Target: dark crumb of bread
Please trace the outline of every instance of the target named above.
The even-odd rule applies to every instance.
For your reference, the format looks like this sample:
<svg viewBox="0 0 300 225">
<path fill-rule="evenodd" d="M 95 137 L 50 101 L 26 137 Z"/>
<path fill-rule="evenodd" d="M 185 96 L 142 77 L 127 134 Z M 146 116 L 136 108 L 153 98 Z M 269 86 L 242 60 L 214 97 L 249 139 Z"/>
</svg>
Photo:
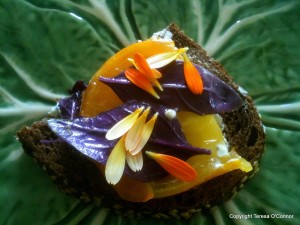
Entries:
<svg viewBox="0 0 300 225">
<path fill-rule="evenodd" d="M 166 217 L 187 218 L 196 213 L 201 211 L 205 211 L 230 199 L 257 170 L 259 160 L 264 150 L 265 140 L 265 134 L 259 116 L 253 103 L 250 97 L 246 96 L 239 92 L 238 87 L 220 64 L 208 56 L 206 52 L 183 33 L 175 24 L 171 24 L 168 29 L 173 35 L 173 39 L 177 47 L 189 47 L 188 53 L 194 63 L 201 65 L 219 77 L 235 89 L 239 93 L 246 103 L 243 107 L 232 112 L 221 115 L 225 125 L 224 132 L 231 147 L 235 149 L 241 156 L 250 161 L 254 168 L 254 170 L 248 173 L 236 170 L 215 178 L 188 191 L 174 196 L 160 199 L 153 199 L 143 203 L 138 203 L 128 202 L 120 199 L 102 175 L 94 163 L 67 144 L 59 141 L 52 141 L 45 143 L 40 140 L 56 140 L 56 136 L 53 134 L 44 121 L 35 122 L 31 127 L 25 127 L 18 131 L 17 135 L 26 153 L 34 158 L 37 162 L 48 174 L 54 181 L 59 189 L 63 192 L 81 199 L 83 202 L 92 202 L 98 205 L 103 205 L 112 208 L 123 215 L 138 217 L 148 215 L 156 217 Z"/>
</svg>

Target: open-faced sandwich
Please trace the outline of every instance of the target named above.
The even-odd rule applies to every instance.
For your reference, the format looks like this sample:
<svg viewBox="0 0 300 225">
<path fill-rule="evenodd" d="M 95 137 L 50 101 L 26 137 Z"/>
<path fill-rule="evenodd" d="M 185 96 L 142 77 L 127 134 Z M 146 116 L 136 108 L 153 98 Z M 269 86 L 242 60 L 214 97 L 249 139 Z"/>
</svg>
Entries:
<svg viewBox="0 0 300 225">
<path fill-rule="evenodd" d="M 113 208 L 124 215 L 151 215 L 155 217 L 188 217 L 197 212 L 220 204 L 230 199 L 257 170 L 259 161 L 264 149 L 265 135 L 259 116 L 251 99 L 243 89 L 236 85 L 221 65 L 206 54 L 204 50 L 189 38 L 173 24 L 156 34 L 147 40 L 135 43 L 121 50 L 103 64 L 87 85 L 80 81 L 75 84 L 69 97 L 58 100 L 57 104 L 46 118 L 20 130 L 17 135 L 26 153 L 35 158 L 38 163 L 49 175 L 63 192 L 77 197 L 84 201 Z"/>
</svg>

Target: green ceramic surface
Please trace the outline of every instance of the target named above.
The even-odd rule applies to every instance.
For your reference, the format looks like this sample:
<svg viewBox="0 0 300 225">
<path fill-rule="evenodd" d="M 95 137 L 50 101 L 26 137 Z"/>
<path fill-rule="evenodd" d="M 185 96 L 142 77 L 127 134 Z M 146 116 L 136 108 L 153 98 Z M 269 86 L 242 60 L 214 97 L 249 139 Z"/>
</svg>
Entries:
<svg viewBox="0 0 300 225">
<path fill-rule="evenodd" d="M 89 225 L 168 224 L 189 225 L 212 224 L 222 225 L 227 224 L 265 225 L 270 224 L 300 224 L 300 69 L 300 1 L 296 0 L 248 0 L 244 1 L 230 0 L 150 0 L 26 0 L 0 0 L 0 225 L 47 225 L 54 224 L 61 225 L 76 224 Z M 138 39 L 145 39 L 153 33 L 166 27 L 171 22 L 175 22 L 191 37 L 205 48 L 209 54 L 222 63 L 238 84 L 242 86 L 254 99 L 266 128 L 267 138 L 266 150 L 258 173 L 234 199 L 212 210 L 212 214 L 195 216 L 188 220 L 149 219 L 145 220 L 129 219 L 118 216 L 108 209 L 84 204 L 73 198 L 60 193 L 45 173 L 23 152 L 15 134 L 19 128 L 43 117 L 55 104 L 55 99 L 67 95 L 67 91 L 77 79 L 82 79 L 87 82 L 100 65 L 110 56 L 120 49 Z M 253 216 L 247 219 L 239 219 L 229 218 L 235 215 Z M 290 215 L 294 218 L 276 218 L 277 215 Z M 258 214 L 271 218 L 256 218 Z"/>
</svg>

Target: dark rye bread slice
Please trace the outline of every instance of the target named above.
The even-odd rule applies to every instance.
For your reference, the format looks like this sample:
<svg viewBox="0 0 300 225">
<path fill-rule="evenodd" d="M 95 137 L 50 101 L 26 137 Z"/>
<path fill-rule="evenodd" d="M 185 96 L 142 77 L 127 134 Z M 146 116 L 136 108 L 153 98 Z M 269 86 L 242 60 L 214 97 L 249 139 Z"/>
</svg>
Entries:
<svg viewBox="0 0 300 225">
<path fill-rule="evenodd" d="M 97 204 L 112 208 L 124 215 L 138 217 L 144 215 L 150 215 L 156 217 L 188 217 L 197 212 L 211 208 L 228 200 L 242 187 L 244 182 L 256 172 L 258 167 L 258 162 L 264 150 L 265 138 L 265 133 L 258 114 L 251 98 L 245 95 L 239 91 L 238 87 L 220 64 L 210 57 L 207 54 L 203 49 L 184 34 L 175 24 L 171 24 L 168 29 L 173 35 L 173 39 L 177 47 L 189 47 L 188 54 L 192 61 L 204 67 L 219 77 L 235 89 L 239 93 L 246 103 L 244 106 L 235 111 L 221 115 L 225 125 L 224 132 L 229 143 L 241 156 L 250 161 L 254 168 L 254 170 L 248 173 L 236 170 L 215 178 L 184 193 L 174 196 L 161 199 L 153 199 L 144 203 L 133 203 L 122 200 L 107 183 L 95 164 L 77 151 L 65 143 L 52 141 L 46 143 L 40 140 L 55 140 L 56 137 L 47 126 L 44 121 L 35 122 L 31 127 L 23 127 L 17 134 L 25 152 L 35 158 L 37 162 L 51 177 L 62 192 L 75 196 L 86 202 L 93 202 Z"/>
</svg>

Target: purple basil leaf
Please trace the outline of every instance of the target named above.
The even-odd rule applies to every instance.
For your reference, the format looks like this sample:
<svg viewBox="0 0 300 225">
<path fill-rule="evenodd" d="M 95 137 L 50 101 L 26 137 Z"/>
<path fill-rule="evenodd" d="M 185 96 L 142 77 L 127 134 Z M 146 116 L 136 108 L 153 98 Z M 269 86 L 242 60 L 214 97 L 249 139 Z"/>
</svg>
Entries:
<svg viewBox="0 0 300 225">
<path fill-rule="evenodd" d="M 68 119 L 73 119 L 79 117 L 80 108 L 81 102 L 81 93 L 77 92 L 75 93 L 74 93 L 70 96 L 62 99 L 58 101 L 58 106 L 60 110 L 60 114 L 61 118 Z"/>
<path fill-rule="evenodd" d="M 135 99 L 135 100 L 151 102 L 163 105 L 170 108 L 187 111 L 192 111 L 201 114 L 212 114 L 228 112 L 238 108 L 243 105 L 243 101 L 235 90 L 220 79 L 207 70 L 195 64 L 202 77 L 204 85 L 204 92 L 200 95 L 195 95 L 187 88 L 183 72 L 183 61 L 177 61 L 159 70 L 163 76 L 159 81 L 164 89 L 161 93 L 158 89 L 157 92 L 161 98 L 158 100 L 154 98 L 154 97 L 130 82 L 124 75 L 124 71 L 114 78 L 109 78 L 99 77 L 100 80 L 112 88 L 115 92 L 124 102 Z"/>
<path fill-rule="evenodd" d="M 71 95 L 71 96 L 61 99 L 58 102 L 58 106 L 60 110 L 60 114 L 61 118 L 66 119 L 73 119 L 79 117 L 81 103 L 82 93 L 86 88 L 86 85 L 82 82 L 84 81 L 77 81 L 74 85 L 72 89 L 72 90 L 69 91 Z"/>
<path fill-rule="evenodd" d="M 165 115 L 166 108 L 160 105 L 149 105 L 151 104 L 135 101 L 130 101 L 118 107 L 106 112 L 102 113 L 95 117 L 89 118 L 65 119 L 48 119 L 48 125 L 55 134 L 69 144 L 86 156 L 95 160 L 104 166 L 112 149 L 118 140 L 109 141 L 105 137 L 107 131 L 115 124 L 123 118 L 142 106 L 146 107 L 151 106 L 149 117 L 153 116 L 156 111 L 159 115 L 149 142 L 143 150 L 150 150 L 156 152 L 173 155 L 184 160 L 196 154 L 210 154 L 209 150 L 193 147 L 186 141 L 183 134 L 179 123 L 177 119 L 168 119 Z M 157 165 L 155 161 L 148 158 L 144 153 L 144 165 L 142 171 L 138 172 L 134 172 L 127 168 L 126 167 L 125 173 L 134 178 L 139 180 L 150 181 L 160 178 L 166 175 L 165 171 Z"/>
</svg>

